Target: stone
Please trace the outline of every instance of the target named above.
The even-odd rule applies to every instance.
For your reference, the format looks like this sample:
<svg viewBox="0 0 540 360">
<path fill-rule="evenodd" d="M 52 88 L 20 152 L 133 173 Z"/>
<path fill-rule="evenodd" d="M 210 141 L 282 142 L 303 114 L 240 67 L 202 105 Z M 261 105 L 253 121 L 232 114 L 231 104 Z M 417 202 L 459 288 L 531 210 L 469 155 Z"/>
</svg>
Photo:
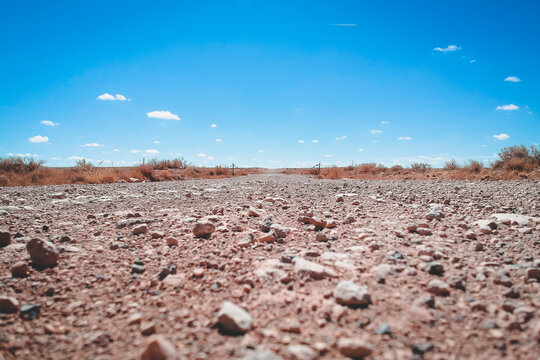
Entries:
<svg viewBox="0 0 540 360">
<path fill-rule="evenodd" d="M 207 237 L 211 236 L 211 234 L 215 232 L 215 227 L 211 222 L 207 221 L 196 222 L 194 229 L 193 230 L 193 234 L 197 237 Z"/>
<path fill-rule="evenodd" d="M 432 275 L 441 276 L 444 274 L 444 270 L 442 264 L 438 262 L 428 262 L 425 267 L 425 271 Z"/>
<path fill-rule="evenodd" d="M 54 193 L 56 194 L 51 194 L 50 197 L 52 199 L 66 199 L 66 195 L 63 193 Z"/>
<path fill-rule="evenodd" d="M 30 270 L 28 265 L 24 262 L 16 262 L 11 268 L 12 277 L 18 278 L 27 277 L 28 275 Z"/>
<path fill-rule="evenodd" d="M 350 358 L 355 359 L 363 358 L 368 356 L 372 353 L 374 349 L 374 345 L 370 343 L 360 339 L 352 338 L 340 338 L 337 343 L 338 351 L 343 355 Z"/>
<path fill-rule="evenodd" d="M 177 239 L 175 238 L 169 237 L 171 238 L 167 238 L 166 243 L 167 245 L 171 247 L 176 246 L 178 246 L 179 243 Z"/>
<path fill-rule="evenodd" d="M 477 236 L 475 232 L 471 230 L 469 230 L 465 233 L 465 237 L 468 239 L 472 240 L 476 240 L 477 238 Z"/>
<path fill-rule="evenodd" d="M 148 336 L 156 333 L 156 327 L 154 323 L 150 322 L 143 322 L 145 323 L 141 323 L 140 328 L 141 334 L 145 336 Z"/>
<path fill-rule="evenodd" d="M 34 320 L 38 318 L 39 318 L 41 305 L 37 305 L 30 304 L 21 306 L 19 316 L 24 320 Z"/>
<path fill-rule="evenodd" d="M 246 355 L 239 359 L 242 360 L 282 360 L 284 359 L 280 356 L 271 351 L 263 350 L 257 350 L 253 351 L 249 351 Z"/>
<path fill-rule="evenodd" d="M 18 300 L 12 297 L 1 295 L 0 298 L 0 313 L 14 313 L 18 311 L 19 309 L 19 304 Z"/>
<path fill-rule="evenodd" d="M 289 353 L 290 357 L 291 360 L 315 360 L 318 356 L 317 352 L 316 352 L 310 347 L 306 345 L 289 345 L 287 348 L 287 352 Z"/>
<path fill-rule="evenodd" d="M 532 217 L 524 215 L 508 213 L 496 213 L 498 214 L 493 214 L 492 217 L 497 218 L 495 219 L 503 224 L 509 225 L 512 224 L 516 224 L 521 226 L 529 224 L 529 222 L 540 222 L 540 218 L 536 217 Z"/>
<path fill-rule="evenodd" d="M 270 230 L 270 228 L 273 223 L 272 219 L 270 218 L 266 218 L 261 222 L 259 227 L 262 232 L 269 232 Z"/>
<path fill-rule="evenodd" d="M 282 239 L 286 237 L 290 230 L 288 228 L 278 224 L 273 224 L 270 226 L 270 230 L 274 232 L 275 236 L 279 239 Z"/>
<path fill-rule="evenodd" d="M 530 268 L 526 270 L 526 275 L 528 279 L 534 279 L 540 281 L 540 268 Z"/>
<path fill-rule="evenodd" d="M 427 285 L 427 291 L 433 294 L 433 295 L 442 296 L 448 296 L 450 293 L 450 288 L 448 284 L 442 281 L 437 279 L 432 279 Z"/>
<path fill-rule="evenodd" d="M 143 223 L 136 226 L 132 229 L 132 233 L 135 235 L 144 234 L 148 232 L 148 225 Z"/>
<path fill-rule="evenodd" d="M 431 220 L 439 219 L 440 218 L 444 217 L 443 209 L 443 205 L 441 204 L 430 204 L 430 208 L 427 214 L 426 215 L 426 219 Z"/>
<path fill-rule="evenodd" d="M 386 279 L 386 277 L 392 273 L 393 267 L 388 264 L 379 264 L 372 270 L 374 271 L 377 282 L 381 283 L 385 283 Z"/>
<path fill-rule="evenodd" d="M 276 237 L 274 233 L 272 232 L 270 232 L 258 238 L 258 242 L 265 243 L 272 243 L 276 241 Z"/>
<path fill-rule="evenodd" d="M 419 235 L 427 236 L 432 235 L 432 231 L 430 229 L 422 227 L 418 227 L 416 231 Z"/>
<path fill-rule="evenodd" d="M 326 227 L 326 222 L 323 220 L 319 218 L 315 217 L 310 217 L 309 220 L 309 222 L 317 228 L 322 229 Z"/>
<path fill-rule="evenodd" d="M 479 220 L 474 223 L 478 226 L 478 227 L 481 233 L 486 234 L 491 234 L 494 229 L 495 231 L 498 227 L 498 225 L 494 222 L 490 220 Z"/>
<path fill-rule="evenodd" d="M 59 254 L 56 248 L 53 244 L 48 241 L 34 238 L 26 244 L 26 248 L 30 255 L 31 261 L 35 266 L 44 268 L 56 266 L 59 258 Z"/>
<path fill-rule="evenodd" d="M 375 331 L 375 332 L 377 335 L 381 335 L 390 334 L 391 332 L 391 327 L 387 324 L 381 324 Z"/>
<path fill-rule="evenodd" d="M 338 275 L 332 270 L 324 266 L 314 262 L 309 261 L 299 257 L 295 257 L 293 260 L 294 266 L 294 270 L 297 274 L 302 275 L 306 275 L 314 279 L 318 280 L 322 279 L 326 277 L 334 277 Z"/>
<path fill-rule="evenodd" d="M 151 335 L 148 339 L 146 346 L 141 356 L 141 360 L 179 360 L 180 357 L 175 348 L 173 344 L 169 342 L 166 338 L 161 335 Z"/>
<path fill-rule="evenodd" d="M 131 269 L 131 273 L 141 274 L 145 272 L 146 268 L 142 265 L 138 264 L 133 264 Z"/>
<path fill-rule="evenodd" d="M 217 315 L 218 323 L 223 330 L 229 333 L 236 334 L 244 334 L 252 328 L 252 317 L 245 310 L 234 304 L 228 301 L 224 301 Z"/>
<path fill-rule="evenodd" d="M 371 299 L 369 291 L 366 286 L 360 286 L 351 281 L 341 281 L 335 288 L 333 292 L 333 296 L 338 304 L 354 307 L 362 306 L 366 306 L 371 303 Z"/>
<path fill-rule="evenodd" d="M 151 235 L 152 238 L 156 239 L 163 238 L 165 235 L 166 234 L 162 231 L 152 231 L 150 235 Z"/>
<path fill-rule="evenodd" d="M 0 231 L 0 247 L 5 247 L 11 244 L 12 242 L 11 233 L 7 231 L 2 231 L 4 230 Z"/>
</svg>

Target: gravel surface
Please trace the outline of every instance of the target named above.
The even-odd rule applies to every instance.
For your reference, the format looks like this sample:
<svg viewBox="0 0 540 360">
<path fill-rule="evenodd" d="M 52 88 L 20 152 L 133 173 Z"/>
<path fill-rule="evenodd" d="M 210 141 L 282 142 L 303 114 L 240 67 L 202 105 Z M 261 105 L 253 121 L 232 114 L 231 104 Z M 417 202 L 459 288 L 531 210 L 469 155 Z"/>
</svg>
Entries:
<svg viewBox="0 0 540 360">
<path fill-rule="evenodd" d="M 402 181 L 318 180 L 310 176 L 270 174 L 228 179 L 133 184 L 87 185 L 0 188 L 0 359 L 346 359 L 350 358 L 415 359 L 537 359 L 540 351 L 540 181 L 469 182 L 465 181 Z"/>
</svg>

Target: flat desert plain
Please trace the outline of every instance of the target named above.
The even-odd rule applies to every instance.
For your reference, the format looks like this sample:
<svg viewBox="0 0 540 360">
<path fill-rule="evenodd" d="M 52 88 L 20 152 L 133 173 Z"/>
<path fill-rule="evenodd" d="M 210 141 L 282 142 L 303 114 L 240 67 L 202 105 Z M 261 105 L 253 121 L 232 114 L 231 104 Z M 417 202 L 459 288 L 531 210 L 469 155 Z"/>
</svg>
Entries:
<svg viewBox="0 0 540 360">
<path fill-rule="evenodd" d="M 477 182 L 463 181 L 405 181 L 319 180 L 310 176 L 267 173 L 220 180 L 191 180 L 154 183 L 12 187 L 0 189 L 0 359 L 358 359 L 537 359 L 540 351 L 540 182 L 533 180 Z"/>
</svg>

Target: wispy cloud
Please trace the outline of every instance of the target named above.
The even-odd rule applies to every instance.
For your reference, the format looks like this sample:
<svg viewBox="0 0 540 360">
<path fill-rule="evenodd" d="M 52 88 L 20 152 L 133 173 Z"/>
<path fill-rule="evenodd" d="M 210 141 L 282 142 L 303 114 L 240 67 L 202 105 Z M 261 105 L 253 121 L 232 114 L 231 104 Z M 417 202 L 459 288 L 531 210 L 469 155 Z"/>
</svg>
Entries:
<svg viewBox="0 0 540 360">
<path fill-rule="evenodd" d="M 85 159 L 84 157 L 76 156 L 71 156 L 67 159 L 72 160 L 76 160 L 76 161 L 80 160 L 85 160 Z M 90 160 L 88 159 L 86 159 L 86 160 Z"/>
<path fill-rule="evenodd" d="M 301 144 L 305 143 L 304 142 L 304 140 L 298 140 L 297 142 Z"/>
<path fill-rule="evenodd" d="M 124 101 L 129 100 L 124 96 L 120 94 L 110 95 L 112 94 L 105 93 L 103 94 L 98 96 L 97 98 L 98 100 L 107 101 Z"/>
<path fill-rule="evenodd" d="M 210 127 L 215 128 L 217 127 L 217 124 L 211 124 Z"/>
<path fill-rule="evenodd" d="M 169 120 L 177 120 L 177 121 L 181 120 L 177 114 L 174 114 L 169 111 L 152 111 L 147 113 L 147 117 L 152 118 L 162 119 Z"/>
<path fill-rule="evenodd" d="M 209 160 L 213 160 L 216 159 L 212 156 L 208 156 L 207 159 Z"/>
<path fill-rule="evenodd" d="M 329 158 L 333 156 L 330 154 L 327 154 L 323 155 L 327 158 Z"/>
<path fill-rule="evenodd" d="M 336 140 L 344 140 L 348 137 L 345 135 L 341 137 L 337 137 Z"/>
<path fill-rule="evenodd" d="M 154 144 L 160 144 L 160 141 L 156 140 L 157 141 L 153 141 Z"/>
<path fill-rule="evenodd" d="M 117 149 L 113 149 L 114 152 L 118 152 L 121 150 Z"/>
<path fill-rule="evenodd" d="M 478 61 L 475 59 L 473 59 L 468 62 L 470 63 L 473 64 L 471 63 L 475 63 Z"/>
<path fill-rule="evenodd" d="M 496 109 L 496 110 L 511 111 L 518 110 L 519 108 L 519 107 L 513 104 L 510 104 L 508 105 L 497 106 Z"/>
<path fill-rule="evenodd" d="M 259 153 L 263 153 L 265 151 L 263 150 L 258 150 Z"/>
<path fill-rule="evenodd" d="M 61 125 L 59 123 L 55 123 L 51 121 L 47 120 L 44 120 L 40 122 L 42 124 L 46 126 L 57 126 Z"/>
<path fill-rule="evenodd" d="M 389 121 L 381 121 L 381 124 L 383 125 L 387 125 L 391 122 Z"/>
<path fill-rule="evenodd" d="M 365 150 L 363 148 L 359 148 L 358 150 L 359 152 L 363 152 Z"/>
<path fill-rule="evenodd" d="M 139 150 L 131 150 L 130 153 L 137 154 L 135 153 L 140 153 L 143 151 Z"/>
<path fill-rule="evenodd" d="M 218 142 L 222 142 L 223 140 L 219 138 L 214 141 Z"/>
<path fill-rule="evenodd" d="M 29 140 L 32 143 L 45 143 L 49 141 L 48 137 L 47 136 L 35 135 L 37 136 L 30 137 Z"/>
<path fill-rule="evenodd" d="M 355 27 L 358 25 L 355 23 L 340 23 L 338 24 L 331 24 L 331 26 L 346 27 Z"/>
<path fill-rule="evenodd" d="M 493 138 L 499 141 L 507 140 L 510 136 L 504 133 L 500 133 L 502 134 L 494 135 L 493 134 Z"/>
<path fill-rule="evenodd" d="M 103 147 L 106 145 L 97 143 L 93 142 L 95 143 L 88 143 L 80 146 L 85 147 Z"/>
<path fill-rule="evenodd" d="M 316 143 L 320 142 L 316 139 L 312 140 L 312 143 Z"/>
<path fill-rule="evenodd" d="M 160 153 L 157 149 L 147 149 L 146 151 L 145 149 L 145 154 L 152 155 L 156 155 Z"/>
<path fill-rule="evenodd" d="M 9 156 L 22 157 L 36 157 L 40 156 L 38 154 L 24 153 L 8 153 L 5 155 Z"/>
<path fill-rule="evenodd" d="M 434 51 L 443 52 L 443 53 L 456 51 L 461 49 L 461 47 L 454 45 L 450 45 L 445 48 L 437 47 L 436 47 L 433 49 Z"/>
<path fill-rule="evenodd" d="M 204 153 L 201 153 L 197 154 L 197 157 L 204 157 L 208 156 Z"/>
<path fill-rule="evenodd" d="M 402 141 L 408 141 L 412 140 L 412 138 L 408 136 L 404 136 L 406 137 L 398 137 L 397 140 Z"/>
<path fill-rule="evenodd" d="M 380 130 L 370 130 L 371 133 L 374 134 L 382 133 L 384 131 Z"/>
<path fill-rule="evenodd" d="M 515 76 L 510 76 L 504 79 L 505 82 L 520 82 L 522 81 L 519 77 Z"/>
</svg>

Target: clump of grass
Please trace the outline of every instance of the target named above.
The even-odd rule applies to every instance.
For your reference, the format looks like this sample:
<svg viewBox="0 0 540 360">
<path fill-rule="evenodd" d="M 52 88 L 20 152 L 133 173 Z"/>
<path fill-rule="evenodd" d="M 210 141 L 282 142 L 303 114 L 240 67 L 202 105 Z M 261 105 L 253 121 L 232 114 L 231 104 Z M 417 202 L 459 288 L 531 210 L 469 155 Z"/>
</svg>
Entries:
<svg viewBox="0 0 540 360">
<path fill-rule="evenodd" d="M 450 159 L 452 160 L 447 161 L 442 169 L 451 171 L 460 169 L 460 167 L 458 163 L 455 159 Z"/>
<path fill-rule="evenodd" d="M 414 163 L 410 165 L 410 169 L 413 171 L 418 172 L 425 172 L 431 169 L 432 168 L 431 165 L 430 165 L 426 163 Z"/>
</svg>

